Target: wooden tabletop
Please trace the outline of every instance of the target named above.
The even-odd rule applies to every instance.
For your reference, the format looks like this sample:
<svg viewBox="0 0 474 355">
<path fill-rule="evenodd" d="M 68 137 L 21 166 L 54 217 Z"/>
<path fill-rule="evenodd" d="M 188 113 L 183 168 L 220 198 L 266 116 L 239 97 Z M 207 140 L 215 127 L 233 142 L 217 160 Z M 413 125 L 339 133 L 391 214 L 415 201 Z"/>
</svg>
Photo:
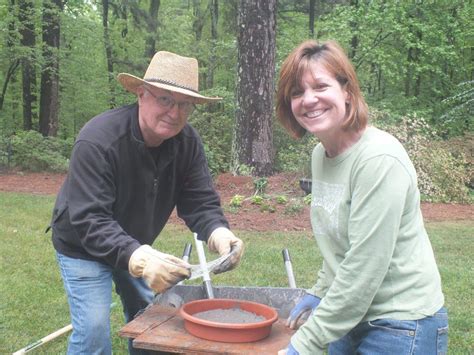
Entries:
<svg viewBox="0 0 474 355">
<path fill-rule="evenodd" d="M 286 348 L 294 331 L 285 326 L 285 321 L 281 319 L 274 323 L 270 334 L 268 337 L 259 341 L 250 343 L 227 343 L 211 341 L 199 338 L 192 335 L 187 332 L 184 327 L 184 321 L 177 313 L 178 309 L 155 304 L 150 307 L 142 314 L 124 326 L 119 332 L 120 336 L 134 339 L 133 344 L 135 348 L 175 353 L 192 354 L 275 354 L 281 349 Z"/>
</svg>

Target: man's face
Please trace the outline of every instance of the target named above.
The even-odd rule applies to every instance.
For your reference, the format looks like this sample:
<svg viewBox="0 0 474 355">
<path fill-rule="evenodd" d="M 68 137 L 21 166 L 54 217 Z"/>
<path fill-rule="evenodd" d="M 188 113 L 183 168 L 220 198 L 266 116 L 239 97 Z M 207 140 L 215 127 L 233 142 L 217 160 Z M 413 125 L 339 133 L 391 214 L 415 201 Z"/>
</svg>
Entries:
<svg viewBox="0 0 474 355">
<path fill-rule="evenodd" d="M 146 145 L 151 147 L 160 145 L 163 141 L 176 135 L 182 130 L 186 123 L 188 118 L 194 107 L 192 99 L 188 96 L 154 87 L 146 87 L 142 86 L 137 89 L 139 112 L 139 125 Z"/>
</svg>

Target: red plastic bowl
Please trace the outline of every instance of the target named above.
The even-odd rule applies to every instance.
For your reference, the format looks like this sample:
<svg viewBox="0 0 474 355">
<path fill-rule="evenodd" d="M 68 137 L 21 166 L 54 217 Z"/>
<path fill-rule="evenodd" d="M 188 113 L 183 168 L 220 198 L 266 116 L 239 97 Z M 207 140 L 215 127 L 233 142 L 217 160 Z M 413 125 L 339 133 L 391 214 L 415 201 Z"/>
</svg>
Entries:
<svg viewBox="0 0 474 355">
<path fill-rule="evenodd" d="M 185 329 L 191 334 L 200 338 L 221 342 L 239 343 L 246 342 L 254 342 L 262 339 L 270 335 L 272 324 L 278 320 L 278 314 L 275 309 L 266 305 L 249 301 L 230 299 L 205 299 L 188 302 L 181 307 L 179 314 L 184 320 Z M 193 316 L 193 314 L 206 311 L 218 309 L 230 309 L 233 308 L 239 308 L 245 311 L 252 312 L 259 316 L 263 316 L 266 320 L 253 323 L 222 323 L 205 320 Z"/>
</svg>

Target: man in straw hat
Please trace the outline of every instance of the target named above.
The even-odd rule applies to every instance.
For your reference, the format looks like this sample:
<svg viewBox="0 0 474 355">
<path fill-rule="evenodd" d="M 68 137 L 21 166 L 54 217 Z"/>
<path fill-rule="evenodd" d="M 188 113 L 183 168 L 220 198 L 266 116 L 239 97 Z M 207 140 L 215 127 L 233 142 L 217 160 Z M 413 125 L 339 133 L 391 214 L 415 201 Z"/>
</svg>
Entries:
<svg viewBox="0 0 474 355">
<path fill-rule="evenodd" d="M 189 264 L 174 256 L 158 251 L 151 246 L 162 230 L 174 208 L 189 228 L 208 244 L 210 251 L 225 255 L 232 251 L 231 256 L 213 272 L 217 273 L 230 270 L 239 263 L 243 250 L 243 242 L 228 229 L 229 225 L 221 209 L 219 197 L 213 186 L 200 136 L 186 121 L 197 104 L 213 102 L 221 98 L 204 96 L 198 93 L 198 64 L 196 59 L 184 57 L 168 52 L 157 52 L 153 58 L 143 79 L 125 73 L 119 74 L 118 81 L 129 91 L 137 95 L 137 103 L 105 112 L 89 121 L 81 130 L 73 148 L 68 175 L 58 195 L 52 217 L 53 242 L 69 302 L 73 328 L 68 347 L 68 354 L 111 354 L 109 317 L 111 300 L 112 280 L 121 299 L 127 322 L 139 311 L 152 302 L 155 291 L 161 293 L 190 275 Z M 130 353 L 138 351 L 129 346 Z"/>
</svg>

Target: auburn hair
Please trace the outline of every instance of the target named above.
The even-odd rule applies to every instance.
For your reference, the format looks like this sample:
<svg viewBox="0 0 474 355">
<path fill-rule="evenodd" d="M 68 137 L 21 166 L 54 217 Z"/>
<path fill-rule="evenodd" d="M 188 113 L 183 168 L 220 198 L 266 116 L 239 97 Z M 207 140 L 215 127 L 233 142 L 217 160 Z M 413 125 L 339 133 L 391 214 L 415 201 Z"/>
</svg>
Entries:
<svg viewBox="0 0 474 355">
<path fill-rule="evenodd" d="M 284 61 L 281 67 L 276 97 L 276 112 L 277 118 L 283 126 L 293 137 L 298 138 L 303 137 L 306 131 L 297 121 L 293 114 L 291 107 L 291 94 L 294 89 L 299 87 L 304 73 L 309 69 L 311 64 L 316 62 L 323 65 L 327 71 L 333 75 L 343 88 L 349 94 L 349 102 L 346 106 L 348 110 L 347 118 L 343 125 L 343 129 L 350 130 L 359 131 L 363 129 L 367 126 L 368 118 L 368 107 L 362 95 L 356 73 L 352 64 L 342 48 L 334 41 L 330 41 L 319 43 L 314 40 L 309 40 L 302 43 L 292 51 Z"/>
</svg>

